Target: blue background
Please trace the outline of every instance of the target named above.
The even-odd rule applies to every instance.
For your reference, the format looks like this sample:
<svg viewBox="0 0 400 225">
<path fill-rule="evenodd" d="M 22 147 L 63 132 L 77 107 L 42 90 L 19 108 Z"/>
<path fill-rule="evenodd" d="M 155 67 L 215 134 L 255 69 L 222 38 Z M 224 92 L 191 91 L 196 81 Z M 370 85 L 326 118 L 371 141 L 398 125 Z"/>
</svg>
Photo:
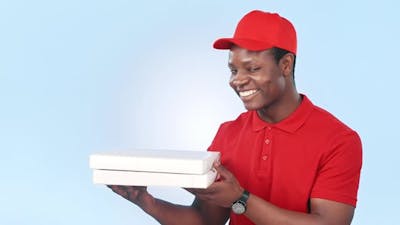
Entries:
<svg viewBox="0 0 400 225">
<path fill-rule="evenodd" d="M 103 186 L 92 184 L 88 160 L 89 154 L 102 150 L 140 148 L 206 150 L 220 123 L 234 118 L 245 109 L 228 85 L 227 52 L 211 49 L 212 42 L 219 37 L 231 36 L 238 20 L 250 10 L 257 9 L 278 12 L 292 21 L 298 31 L 298 53 L 296 69 L 296 80 L 299 91 L 307 94 L 312 101 L 328 110 L 360 133 L 363 142 L 364 159 L 358 205 L 353 223 L 357 225 L 396 224 L 399 198 L 399 138 L 399 76 L 400 28 L 399 3 L 393 0 L 369 1 L 233 1 L 229 0 L 211 1 L 190 0 L 138 1 L 119 0 L 111 1 L 43 1 L 1 0 L 0 5 L 0 204 L 1 224 L 41 225 L 66 224 L 158 224 L 132 204 L 119 197 Z M 190 204 L 193 197 L 182 189 L 151 187 L 149 191 L 156 196 L 177 203 Z"/>
</svg>

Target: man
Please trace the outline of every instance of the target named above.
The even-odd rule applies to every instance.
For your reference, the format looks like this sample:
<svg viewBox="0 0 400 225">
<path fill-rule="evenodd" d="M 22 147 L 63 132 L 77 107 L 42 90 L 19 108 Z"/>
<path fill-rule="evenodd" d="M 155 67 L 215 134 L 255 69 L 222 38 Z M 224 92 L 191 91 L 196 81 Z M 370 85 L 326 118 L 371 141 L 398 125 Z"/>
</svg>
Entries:
<svg viewBox="0 0 400 225">
<path fill-rule="evenodd" d="M 112 190 L 136 204 L 162 224 L 223 225 L 230 217 L 230 225 L 262 224 L 275 225 L 283 224 L 292 225 L 343 225 L 351 223 L 355 208 L 362 160 L 361 143 L 358 134 L 324 110 L 312 104 L 306 96 L 297 92 L 294 80 L 294 69 L 297 46 L 296 31 L 290 22 L 277 14 L 258 11 L 252 11 L 244 16 L 238 24 L 233 38 L 221 38 L 214 43 L 215 49 L 229 49 L 229 66 L 231 73 L 230 85 L 242 100 L 247 111 L 243 113 L 235 120 L 222 124 L 209 150 L 221 152 L 221 162 L 216 162 L 214 166 L 220 177 L 208 189 L 194 189 L 188 190 L 196 196 L 192 206 L 175 205 L 155 198 L 148 193 L 145 187 L 110 186 Z"/>
</svg>

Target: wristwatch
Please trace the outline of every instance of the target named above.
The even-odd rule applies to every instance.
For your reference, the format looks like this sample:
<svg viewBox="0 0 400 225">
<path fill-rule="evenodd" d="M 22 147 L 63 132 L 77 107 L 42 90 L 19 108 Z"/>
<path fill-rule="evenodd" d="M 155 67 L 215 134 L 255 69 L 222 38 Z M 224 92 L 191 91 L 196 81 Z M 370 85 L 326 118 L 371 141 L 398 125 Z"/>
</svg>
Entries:
<svg viewBox="0 0 400 225">
<path fill-rule="evenodd" d="M 247 201 L 249 197 L 250 193 L 246 190 L 244 190 L 240 198 L 232 204 L 231 208 L 233 212 L 233 213 L 238 214 L 242 214 L 246 211 Z"/>
</svg>

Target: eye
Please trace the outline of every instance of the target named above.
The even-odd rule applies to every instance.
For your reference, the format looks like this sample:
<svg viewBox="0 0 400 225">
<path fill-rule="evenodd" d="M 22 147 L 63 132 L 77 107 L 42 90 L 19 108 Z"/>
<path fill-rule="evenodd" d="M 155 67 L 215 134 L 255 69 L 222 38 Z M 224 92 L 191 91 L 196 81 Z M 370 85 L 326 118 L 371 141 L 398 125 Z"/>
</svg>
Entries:
<svg viewBox="0 0 400 225">
<path fill-rule="evenodd" d="M 260 70 L 262 68 L 260 67 L 251 67 L 247 70 L 251 73 L 254 73 Z"/>
<path fill-rule="evenodd" d="M 237 73 L 237 69 L 231 68 L 230 67 L 230 71 L 232 75 L 236 75 Z"/>
</svg>

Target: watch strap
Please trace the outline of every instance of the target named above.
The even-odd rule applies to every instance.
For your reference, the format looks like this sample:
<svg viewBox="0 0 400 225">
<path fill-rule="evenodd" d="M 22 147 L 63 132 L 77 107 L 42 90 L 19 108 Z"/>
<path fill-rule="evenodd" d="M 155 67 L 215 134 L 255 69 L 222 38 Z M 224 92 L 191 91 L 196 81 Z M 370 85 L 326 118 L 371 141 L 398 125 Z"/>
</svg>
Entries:
<svg viewBox="0 0 400 225">
<path fill-rule="evenodd" d="M 235 201 L 232 205 L 232 210 L 234 213 L 239 215 L 242 214 L 246 211 L 247 207 L 247 201 L 249 197 L 250 193 L 246 190 L 245 189 L 239 199 Z"/>
<path fill-rule="evenodd" d="M 246 204 L 248 199 L 250 195 L 249 190 L 248 192 L 245 188 L 241 196 L 238 201 L 240 201 Z"/>
</svg>

